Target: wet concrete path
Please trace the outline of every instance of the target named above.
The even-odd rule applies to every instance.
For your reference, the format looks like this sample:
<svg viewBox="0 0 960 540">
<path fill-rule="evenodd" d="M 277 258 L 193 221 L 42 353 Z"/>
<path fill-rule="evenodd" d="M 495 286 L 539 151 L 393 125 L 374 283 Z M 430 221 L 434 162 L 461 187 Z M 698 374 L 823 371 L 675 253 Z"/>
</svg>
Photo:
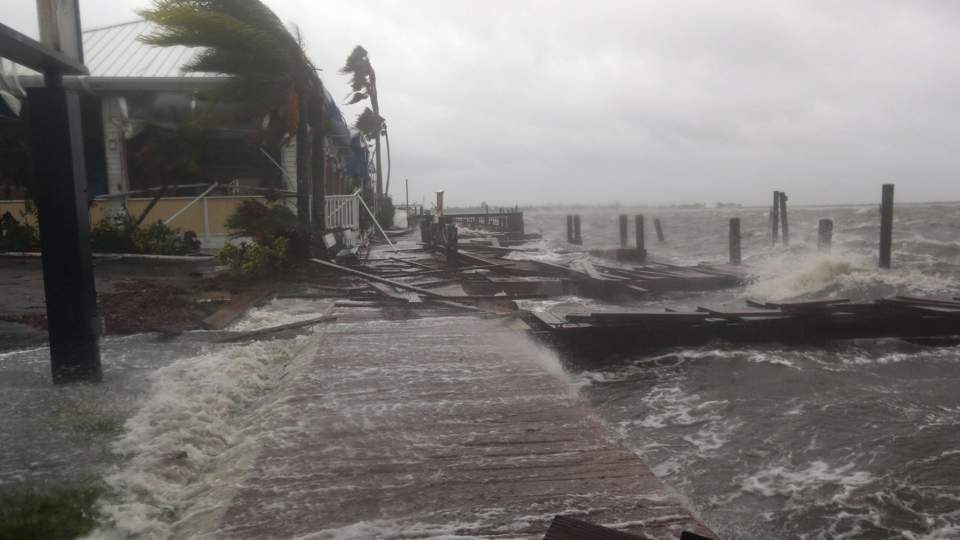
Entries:
<svg viewBox="0 0 960 540">
<path fill-rule="evenodd" d="M 708 533 L 635 455 L 610 438 L 607 429 L 575 394 L 552 352 L 541 349 L 506 320 L 456 316 L 388 321 L 354 319 L 346 312 L 337 323 L 325 326 L 317 349 L 287 375 L 283 390 L 263 419 L 269 433 L 226 507 L 220 510 L 215 536 L 234 538 L 541 538 L 552 516 L 562 513 L 658 538 L 677 538 L 682 529 Z"/>
</svg>

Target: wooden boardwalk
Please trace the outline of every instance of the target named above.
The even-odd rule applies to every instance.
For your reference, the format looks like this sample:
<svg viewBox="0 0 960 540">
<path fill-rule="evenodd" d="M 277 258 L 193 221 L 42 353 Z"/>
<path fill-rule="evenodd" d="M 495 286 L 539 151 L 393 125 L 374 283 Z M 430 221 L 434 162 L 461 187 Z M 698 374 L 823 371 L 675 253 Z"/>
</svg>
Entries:
<svg viewBox="0 0 960 540">
<path fill-rule="evenodd" d="M 678 538 L 683 529 L 711 535 L 634 454 L 613 440 L 587 404 L 577 397 L 553 356 L 505 320 L 458 316 L 382 321 L 378 309 L 353 308 L 338 311 L 338 322 L 324 326 L 318 350 L 294 361 L 283 391 L 262 421 L 267 427 L 260 450 L 219 519 L 216 536 L 232 538 L 420 538 L 541 538 L 554 515 L 564 514 L 656 538 Z"/>
</svg>

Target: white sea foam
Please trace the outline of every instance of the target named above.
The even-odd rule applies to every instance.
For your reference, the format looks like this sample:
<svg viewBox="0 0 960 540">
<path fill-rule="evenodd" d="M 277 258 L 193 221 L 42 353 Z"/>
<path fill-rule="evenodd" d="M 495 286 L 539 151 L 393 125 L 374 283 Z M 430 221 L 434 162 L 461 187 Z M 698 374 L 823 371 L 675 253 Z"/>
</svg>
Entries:
<svg viewBox="0 0 960 540">
<path fill-rule="evenodd" d="M 303 336 L 289 340 L 250 343 L 213 349 L 195 357 L 183 358 L 153 373 L 151 387 L 140 410 L 125 423 L 126 433 L 114 443 L 114 450 L 124 458 L 120 468 L 105 479 L 117 496 L 103 503 L 104 510 L 114 524 L 110 530 L 97 530 L 90 538 L 168 538 L 174 522 L 185 514 L 195 512 L 190 503 L 215 487 L 215 483 L 225 481 L 212 473 L 219 461 L 235 464 L 249 462 L 241 454 L 255 451 L 255 440 L 243 418 L 276 383 L 284 372 L 284 365 L 315 341 L 311 337 Z"/>
<path fill-rule="evenodd" d="M 955 291 L 958 285 L 954 279 L 921 272 L 915 269 L 877 270 L 872 260 L 865 257 L 818 254 L 797 257 L 786 255 L 771 258 L 754 268 L 756 280 L 747 290 L 748 295 L 774 301 L 791 299 L 807 295 L 838 297 L 842 295 L 872 295 L 876 290 L 881 293 L 940 294 Z"/>
<path fill-rule="evenodd" d="M 249 331 L 298 322 L 321 316 L 331 308 L 333 302 L 329 300 L 281 299 L 276 299 L 263 306 L 254 308 L 250 310 L 240 319 L 230 326 L 230 330 L 237 331 Z"/>
<path fill-rule="evenodd" d="M 874 477 L 868 472 L 854 470 L 855 465 L 851 463 L 838 466 L 831 466 L 826 462 L 818 460 L 812 462 L 804 469 L 790 469 L 785 466 L 774 466 L 763 469 L 742 479 L 740 488 L 744 492 L 757 494 L 769 497 L 780 496 L 788 498 L 792 504 L 809 504 L 820 490 L 827 488 L 831 491 L 830 500 L 834 502 L 840 502 L 847 499 L 854 490 L 869 483 Z"/>
</svg>

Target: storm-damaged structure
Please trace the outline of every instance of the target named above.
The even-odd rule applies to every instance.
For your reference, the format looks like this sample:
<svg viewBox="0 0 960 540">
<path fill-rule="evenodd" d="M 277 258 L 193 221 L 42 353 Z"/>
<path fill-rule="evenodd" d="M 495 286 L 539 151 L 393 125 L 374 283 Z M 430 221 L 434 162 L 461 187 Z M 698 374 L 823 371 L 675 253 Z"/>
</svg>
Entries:
<svg viewBox="0 0 960 540">
<path fill-rule="evenodd" d="M 229 77 L 214 73 L 187 72 L 183 69 L 202 49 L 180 46 L 156 47 L 140 39 L 157 31 L 150 21 L 137 21 L 85 30 L 82 34 L 88 75 L 66 78 L 64 84 L 79 91 L 89 194 L 94 200 L 90 217 L 94 221 L 125 206 L 133 213 L 145 207 L 160 188 L 164 193 L 150 218 L 168 219 L 215 183 L 218 187 L 178 216 L 174 226 L 194 231 L 205 245 L 220 245 L 228 233 L 224 222 L 242 200 L 252 197 L 284 200 L 296 212 L 297 172 L 297 138 L 279 135 L 265 119 L 232 115 L 229 102 L 206 99 L 207 93 Z M 367 189 L 370 177 L 369 152 L 363 135 L 347 125 L 333 97 L 323 89 L 324 110 L 323 157 L 313 156 L 315 177 L 322 177 L 327 206 L 356 206 L 350 194 Z M 3 137 L 13 140 L 27 135 L 18 118 L 27 111 L 19 106 L 27 88 L 43 86 L 43 76 L 20 67 L 18 73 L 5 70 L 0 89 L 4 92 Z M 14 216 L 29 196 L 21 174 L 11 170 L 0 173 L 0 213 L 11 210 Z M 358 226 L 357 211 L 326 211 L 328 228 Z"/>
</svg>

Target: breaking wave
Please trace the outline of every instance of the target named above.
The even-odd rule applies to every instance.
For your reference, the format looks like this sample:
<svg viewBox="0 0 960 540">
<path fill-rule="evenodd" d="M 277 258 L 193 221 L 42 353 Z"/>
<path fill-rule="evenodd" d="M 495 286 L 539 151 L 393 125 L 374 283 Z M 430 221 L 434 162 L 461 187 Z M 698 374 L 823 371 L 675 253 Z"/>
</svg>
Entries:
<svg viewBox="0 0 960 540">
<path fill-rule="evenodd" d="M 101 505 L 113 524 L 112 528 L 96 531 L 90 538 L 168 538 L 174 529 L 186 520 L 217 509 L 194 504 L 206 495 L 229 484 L 256 453 L 256 436 L 250 427 L 251 414 L 284 375 L 286 366 L 315 340 L 310 335 L 292 339 L 252 343 L 209 350 L 198 356 L 181 359 L 151 374 L 151 387 L 140 410 L 126 422 L 124 435 L 114 443 L 114 451 L 122 456 L 122 466 L 106 478 L 113 494 Z"/>
<path fill-rule="evenodd" d="M 785 256 L 770 259 L 765 263 L 754 267 L 756 281 L 746 291 L 749 295 L 772 301 L 778 301 L 808 297 L 846 297 L 852 300 L 863 300 L 896 294 L 936 295 L 957 291 L 957 283 L 953 278 L 922 272 L 916 269 L 900 269 L 884 270 L 876 269 L 873 261 L 862 257 L 815 254 L 797 257 Z"/>
</svg>

